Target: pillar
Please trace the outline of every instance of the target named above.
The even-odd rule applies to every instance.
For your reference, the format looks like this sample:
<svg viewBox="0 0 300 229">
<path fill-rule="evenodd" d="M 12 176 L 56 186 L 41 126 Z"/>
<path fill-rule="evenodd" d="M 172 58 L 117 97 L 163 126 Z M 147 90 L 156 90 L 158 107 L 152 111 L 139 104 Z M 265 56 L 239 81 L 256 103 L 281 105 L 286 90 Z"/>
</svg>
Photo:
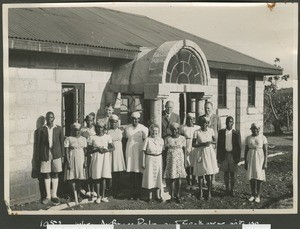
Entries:
<svg viewBox="0 0 300 229">
<path fill-rule="evenodd" d="M 153 120 L 159 127 L 161 131 L 162 128 L 162 99 L 158 98 L 154 99 L 151 99 L 150 102 L 150 119 Z"/>
</svg>

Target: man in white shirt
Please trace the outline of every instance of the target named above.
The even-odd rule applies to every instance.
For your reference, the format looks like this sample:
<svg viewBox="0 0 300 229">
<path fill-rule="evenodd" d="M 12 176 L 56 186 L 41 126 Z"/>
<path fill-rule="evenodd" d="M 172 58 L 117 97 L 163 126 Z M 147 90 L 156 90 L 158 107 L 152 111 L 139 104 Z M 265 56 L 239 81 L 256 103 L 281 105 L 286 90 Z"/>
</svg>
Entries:
<svg viewBox="0 0 300 229">
<path fill-rule="evenodd" d="M 217 159 L 220 166 L 220 171 L 224 171 L 224 178 L 226 190 L 227 195 L 234 196 L 234 187 L 236 176 L 237 169 L 237 165 L 240 160 L 241 152 L 241 139 L 240 134 L 238 130 L 233 129 L 234 119 L 229 115 L 226 119 L 226 128 L 220 130 L 218 134 L 217 147 Z"/>
</svg>

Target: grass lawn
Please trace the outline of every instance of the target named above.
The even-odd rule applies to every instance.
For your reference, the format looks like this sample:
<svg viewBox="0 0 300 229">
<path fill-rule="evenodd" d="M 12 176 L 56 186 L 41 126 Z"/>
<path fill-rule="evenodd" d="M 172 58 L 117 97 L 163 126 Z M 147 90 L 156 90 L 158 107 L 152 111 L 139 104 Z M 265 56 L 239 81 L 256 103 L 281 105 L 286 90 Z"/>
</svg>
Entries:
<svg viewBox="0 0 300 229">
<path fill-rule="evenodd" d="M 171 204 L 165 202 L 161 203 L 154 202 L 150 204 L 142 200 L 137 201 L 129 200 L 125 198 L 119 199 L 114 199 L 110 196 L 110 202 L 98 204 L 92 203 L 83 204 L 70 208 L 65 209 L 68 210 L 103 210 L 148 209 L 270 209 L 281 208 L 285 209 L 292 208 L 293 186 L 293 179 L 292 164 L 293 158 L 292 151 L 293 147 L 292 144 L 293 140 L 291 135 L 285 135 L 281 136 L 267 136 L 268 144 L 276 146 L 268 151 L 270 155 L 281 152 L 284 154 L 268 158 L 268 167 L 266 171 L 266 175 L 267 181 L 262 186 L 261 203 L 249 202 L 248 199 L 250 195 L 250 187 L 249 182 L 246 178 L 246 172 L 243 165 L 239 166 L 237 175 L 237 179 L 234 197 L 229 197 L 225 195 L 223 181 L 223 173 L 221 172 L 216 175 L 216 182 L 212 194 L 212 199 L 208 201 L 204 200 L 201 201 L 196 198 L 196 191 L 185 190 L 186 182 L 183 178 L 182 187 L 182 203 L 180 204 L 171 203 Z M 43 205 L 38 201 L 26 204 L 11 206 L 12 210 L 37 210 L 41 209 L 45 210 L 51 207 L 53 205 Z M 66 204 L 67 200 L 62 198 L 62 202 Z M 204 195 L 206 194 L 204 190 Z"/>
</svg>

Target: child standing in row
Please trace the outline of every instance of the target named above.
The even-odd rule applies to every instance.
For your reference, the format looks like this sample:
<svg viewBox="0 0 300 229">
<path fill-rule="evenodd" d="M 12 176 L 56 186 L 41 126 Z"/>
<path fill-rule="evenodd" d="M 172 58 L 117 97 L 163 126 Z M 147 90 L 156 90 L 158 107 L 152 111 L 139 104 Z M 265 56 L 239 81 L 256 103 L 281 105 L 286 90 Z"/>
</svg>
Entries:
<svg viewBox="0 0 300 229">
<path fill-rule="evenodd" d="M 180 124 L 172 122 L 170 125 L 171 136 L 166 137 L 165 142 L 165 148 L 167 152 L 166 167 L 164 174 L 164 176 L 168 181 L 170 187 L 170 191 L 171 199 L 168 201 L 173 203 L 174 199 L 176 203 L 181 203 L 180 196 L 181 182 L 181 178 L 185 178 L 187 174 L 186 173 L 184 165 L 184 157 L 186 149 L 186 140 L 184 136 L 180 135 Z"/>
<path fill-rule="evenodd" d="M 196 125 L 194 125 L 193 120 L 194 120 L 192 112 L 187 114 L 187 119 L 186 124 L 182 126 L 181 130 L 181 134 L 186 138 L 186 149 L 185 160 L 185 164 L 187 175 L 186 180 L 187 178 L 187 184 L 188 184 L 186 188 L 188 190 L 193 189 L 191 190 L 195 190 L 197 189 L 196 184 L 196 179 L 194 175 L 193 174 L 193 169 L 194 163 L 193 165 L 195 151 L 192 145 L 193 138 L 194 136 L 194 132 L 200 128 L 200 126 Z"/>
<path fill-rule="evenodd" d="M 85 183 L 86 184 L 87 192 L 83 189 L 81 191 L 82 194 L 87 196 L 88 197 L 97 197 L 92 179 L 91 178 L 91 174 L 89 174 L 91 160 L 92 150 L 92 146 L 90 141 L 90 137 L 96 135 L 95 128 L 94 120 L 95 116 L 94 113 L 90 113 L 90 114 L 86 116 L 84 120 L 86 123 L 86 127 L 82 127 L 81 130 L 81 132 L 82 136 L 86 138 L 87 142 L 87 148 L 86 152 L 87 164 L 86 173 L 87 179 Z"/>
<path fill-rule="evenodd" d="M 93 152 L 91 160 L 90 173 L 92 178 L 96 184 L 97 196 L 96 203 L 104 202 L 108 202 L 108 198 L 105 196 L 106 180 L 111 178 L 111 157 L 110 153 L 115 150 L 114 145 L 110 136 L 106 134 L 106 127 L 105 123 L 101 122 L 97 122 L 96 127 L 95 125 L 96 134 L 95 136 L 91 136 L 90 139 L 93 148 L 92 152 Z M 100 193 L 100 182 L 101 184 L 101 196 Z"/>
<path fill-rule="evenodd" d="M 118 187 L 120 187 L 120 178 L 121 172 L 125 171 L 126 170 L 123 152 L 122 144 L 123 132 L 119 127 L 119 119 L 117 115 L 113 114 L 112 114 L 109 119 L 110 123 L 110 128 L 108 131 L 108 135 L 110 135 L 115 148 L 113 152 L 112 153 L 112 183 L 113 181 L 112 188 L 113 195 L 115 198 L 118 194 Z"/>
<path fill-rule="evenodd" d="M 213 144 L 215 144 L 215 138 L 213 129 L 208 128 L 209 121 L 205 117 L 201 117 L 199 121 L 201 128 L 194 133 L 193 147 L 197 148 L 196 149 L 194 161 L 194 169 L 193 174 L 198 177 L 199 187 L 199 200 L 203 199 L 202 180 L 204 175 L 207 182 L 208 190 L 208 199 L 211 199 L 211 183 L 213 175 L 219 171 L 215 152 L 214 151 Z"/>
<path fill-rule="evenodd" d="M 158 202 L 162 202 L 161 191 L 163 187 L 162 174 L 162 152 L 164 144 L 163 139 L 159 135 L 160 130 L 158 124 L 152 124 L 149 129 L 150 133 L 150 137 L 146 137 L 144 144 L 142 151 L 143 151 L 143 163 L 142 167 L 145 169 L 143 174 L 142 187 L 148 189 L 148 193 L 149 191 L 147 202 L 152 202 L 152 195 L 153 189 L 156 189 L 156 199 Z"/>
<path fill-rule="evenodd" d="M 81 181 L 86 180 L 86 173 L 85 169 L 87 165 L 85 154 L 86 152 L 87 142 L 85 138 L 81 136 L 81 131 L 80 133 L 81 126 L 78 122 L 71 125 L 71 130 L 72 136 L 67 137 L 64 142 L 64 145 L 66 153 L 66 161 L 65 180 L 70 181 L 74 195 L 74 198 L 77 205 L 79 201 L 80 202 L 78 194 L 81 186 Z"/>
</svg>

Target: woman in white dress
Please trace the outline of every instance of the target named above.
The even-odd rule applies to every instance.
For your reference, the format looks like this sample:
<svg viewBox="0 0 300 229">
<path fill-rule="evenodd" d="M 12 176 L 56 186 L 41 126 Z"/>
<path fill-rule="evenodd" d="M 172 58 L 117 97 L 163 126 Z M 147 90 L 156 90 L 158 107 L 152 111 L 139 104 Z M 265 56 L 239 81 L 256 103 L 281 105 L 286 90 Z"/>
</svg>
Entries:
<svg viewBox="0 0 300 229">
<path fill-rule="evenodd" d="M 126 171 L 131 173 L 131 177 L 132 185 L 131 195 L 130 199 L 138 199 L 140 194 L 141 185 L 143 169 L 142 166 L 142 151 L 144 140 L 148 135 L 148 128 L 143 125 L 139 123 L 140 119 L 140 112 L 133 112 L 131 115 L 132 124 L 125 127 L 125 136 L 128 140 L 126 146 L 126 150 L 125 154 L 126 160 Z"/>
<path fill-rule="evenodd" d="M 203 199 L 202 180 L 204 176 L 207 182 L 208 192 L 207 200 L 211 199 L 211 184 L 212 178 L 214 174 L 218 173 L 219 169 L 218 168 L 217 160 L 213 145 L 216 144 L 215 137 L 213 129 L 208 128 L 209 122 L 205 117 L 201 117 L 199 121 L 201 127 L 199 130 L 195 131 L 194 135 L 193 146 L 195 149 L 194 165 L 193 174 L 198 177 L 199 189 L 199 199 L 201 200 Z"/>
<path fill-rule="evenodd" d="M 120 186 L 120 178 L 121 172 L 125 171 L 126 170 L 123 152 L 122 144 L 123 132 L 119 127 L 118 122 L 119 124 L 119 119 L 117 115 L 113 114 L 112 114 L 109 119 L 110 123 L 110 128 L 112 128 L 108 130 L 108 135 L 110 135 L 112 139 L 115 149 L 112 153 L 112 187 L 113 195 L 115 198 L 118 194 L 118 189 Z"/>
<path fill-rule="evenodd" d="M 87 144 L 87 142 L 85 138 L 81 136 L 80 130 L 81 126 L 78 122 L 71 125 L 72 136 L 67 137 L 64 142 L 64 145 L 66 153 L 66 160 L 65 179 L 71 183 L 73 191 L 76 204 L 80 201 L 78 194 L 77 196 L 82 181 L 86 179 L 86 171 L 87 163 L 85 155 Z"/>
<path fill-rule="evenodd" d="M 108 198 L 105 196 L 106 180 L 111 178 L 111 152 L 115 151 L 114 145 L 110 136 L 106 134 L 106 127 L 105 123 L 101 122 L 97 122 L 95 126 L 96 135 L 89 137 L 93 148 L 91 161 L 90 172 L 92 178 L 96 184 L 97 196 L 96 203 L 104 202 L 108 202 Z M 100 182 L 101 184 L 101 196 L 100 193 Z"/>
<path fill-rule="evenodd" d="M 148 190 L 148 195 L 147 202 L 152 202 L 152 193 L 156 188 L 156 199 L 158 202 L 162 202 L 161 193 L 160 193 L 163 187 L 162 173 L 162 152 L 164 144 L 163 139 L 159 135 L 160 128 L 157 124 L 153 124 L 149 127 L 150 133 L 150 137 L 146 137 L 143 149 L 143 168 L 145 169 L 143 174 L 142 187 Z"/>
<path fill-rule="evenodd" d="M 195 126 L 193 120 L 194 122 L 193 114 L 188 112 L 187 117 L 186 124 L 181 127 L 181 133 L 186 139 L 186 145 L 185 162 L 185 166 L 187 174 L 187 185 L 186 189 L 188 190 L 193 189 L 191 190 L 195 190 L 197 189 L 195 176 L 193 174 L 193 169 L 194 163 L 193 165 L 194 153 L 194 148 L 192 147 L 192 143 L 194 135 L 194 132 L 199 129 L 200 129 L 200 126 L 196 125 Z"/>
<path fill-rule="evenodd" d="M 265 136 L 259 134 L 260 128 L 256 123 L 252 123 L 251 128 L 252 135 L 248 136 L 245 143 L 245 168 L 247 171 L 247 177 L 250 181 L 251 191 L 251 196 L 248 201 L 254 201 L 260 204 L 260 195 L 261 183 L 266 180 L 265 174 L 265 170 L 267 167 L 267 154 L 268 156 L 267 147 L 267 140 Z"/>
</svg>

